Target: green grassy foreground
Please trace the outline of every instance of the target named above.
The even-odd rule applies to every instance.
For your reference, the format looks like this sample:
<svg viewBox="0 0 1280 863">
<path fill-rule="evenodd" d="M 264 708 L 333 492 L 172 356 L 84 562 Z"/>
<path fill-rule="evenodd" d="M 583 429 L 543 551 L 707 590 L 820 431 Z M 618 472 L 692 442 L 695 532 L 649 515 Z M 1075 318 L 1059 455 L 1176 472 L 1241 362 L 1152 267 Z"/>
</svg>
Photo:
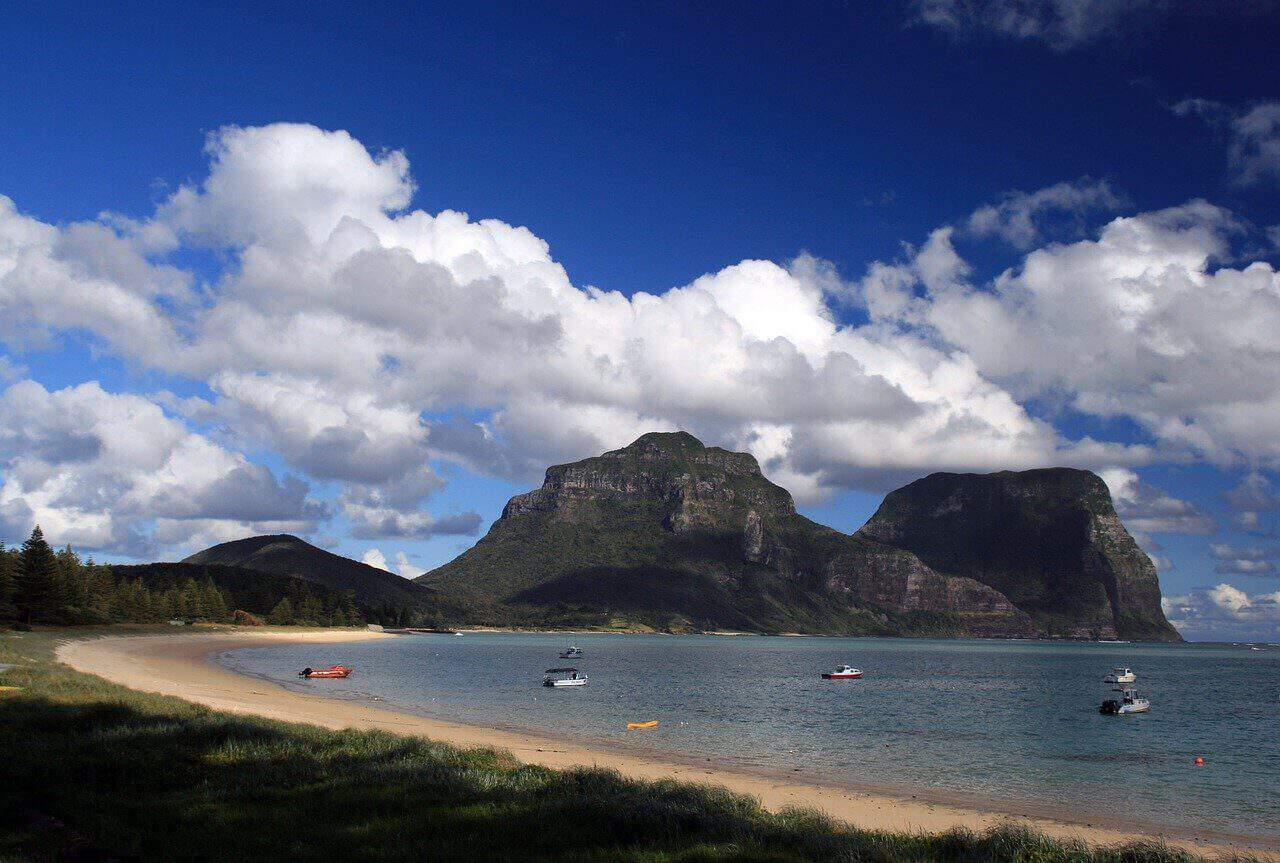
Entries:
<svg viewBox="0 0 1280 863">
<path fill-rule="evenodd" d="M 540 861 L 859 861 L 895 863 L 910 861 L 1157 863 L 1198 860 L 1193 855 L 1152 843 L 1105 850 L 1052 840 L 1022 829 L 911 835 L 851 829 L 810 811 L 770 814 L 748 798 L 712 788 L 674 782 L 642 783 L 600 770 L 558 771 L 520 764 L 502 750 L 470 750 L 373 731 L 336 731 L 222 713 L 169 697 L 142 694 L 66 668 L 53 661 L 53 646 L 65 633 L 0 634 L 0 662 L 18 666 L 0 674 L 0 685 L 22 686 L 19 693 L 0 693 L 0 860 L 321 860 Z"/>
</svg>

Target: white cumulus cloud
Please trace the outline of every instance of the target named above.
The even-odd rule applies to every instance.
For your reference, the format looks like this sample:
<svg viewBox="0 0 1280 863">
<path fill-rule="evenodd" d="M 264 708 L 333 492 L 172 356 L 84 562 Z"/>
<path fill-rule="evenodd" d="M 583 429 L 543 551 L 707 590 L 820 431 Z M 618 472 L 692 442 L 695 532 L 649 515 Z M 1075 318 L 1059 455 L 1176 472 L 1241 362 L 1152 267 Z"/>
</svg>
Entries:
<svg viewBox="0 0 1280 863">
<path fill-rule="evenodd" d="M 95 381 L 51 392 L 33 380 L 21 380 L 0 393 L 0 525 L 7 540 L 21 539 L 36 522 L 58 541 L 84 548 L 139 554 L 153 554 L 157 545 L 192 549 L 213 536 L 219 540 L 254 533 L 305 529 L 328 513 L 309 497 L 309 485 L 295 477 L 276 478 L 269 470 L 195 432 L 143 396 L 106 392 Z"/>
<path fill-rule="evenodd" d="M 1280 636 L 1280 592 L 1251 594 L 1223 581 L 1210 589 L 1194 590 L 1185 595 L 1162 598 L 1162 606 L 1171 623 L 1185 636 L 1196 638 L 1210 637 L 1221 640 L 1256 641 L 1275 642 Z"/>
</svg>

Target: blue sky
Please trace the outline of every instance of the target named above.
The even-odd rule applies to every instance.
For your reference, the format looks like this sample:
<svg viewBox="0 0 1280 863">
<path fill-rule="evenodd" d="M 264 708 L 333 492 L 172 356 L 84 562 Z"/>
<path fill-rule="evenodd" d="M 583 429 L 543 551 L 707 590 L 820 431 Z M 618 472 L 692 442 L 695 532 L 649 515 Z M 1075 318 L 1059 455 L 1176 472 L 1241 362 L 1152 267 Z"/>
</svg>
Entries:
<svg viewBox="0 0 1280 863">
<path fill-rule="evenodd" d="M 112 559 L 171 557 L 247 530 L 292 529 L 358 558 L 376 551 L 407 574 L 440 563 L 467 545 L 546 464 L 621 445 L 645 427 L 688 427 L 708 441 L 752 450 L 815 518 L 852 531 L 889 487 L 932 470 L 1075 464 L 1103 472 L 1127 522 L 1162 566 L 1162 589 L 1189 635 L 1277 639 L 1280 292 L 1275 277 L 1280 171 L 1280 66 L 1274 62 L 1275 4 L 1073 1 L 1018 3 L 928 1 L 819 7 L 651 5 L 630 14 L 588 3 L 469 9 L 315 4 L 305 13 L 257 4 L 209 14 L 169 4 L 110 11 L 72 4 L 7 6 L 0 92 L 0 288 L 7 408 L 0 515 L 10 543 L 37 516 L 52 535 Z"/>
</svg>

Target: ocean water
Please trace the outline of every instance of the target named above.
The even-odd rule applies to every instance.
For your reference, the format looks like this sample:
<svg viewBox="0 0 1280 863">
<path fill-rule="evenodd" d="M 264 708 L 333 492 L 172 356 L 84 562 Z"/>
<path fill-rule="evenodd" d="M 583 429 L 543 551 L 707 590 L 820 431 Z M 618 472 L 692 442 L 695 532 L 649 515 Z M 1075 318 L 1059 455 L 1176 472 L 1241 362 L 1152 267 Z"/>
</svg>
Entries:
<svg viewBox="0 0 1280 863">
<path fill-rule="evenodd" d="M 219 664 L 305 692 L 361 700 L 459 722 L 513 728 L 798 778 L 1081 819 L 1276 839 L 1280 830 L 1280 649 L 1214 645 L 1088 644 L 1022 641 L 469 633 L 461 636 L 418 635 L 343 645 L 296 645 L 236 650 L 214 658 Z M 1101 716 L 1096 707 L 1111 694 L 1101 679 L 1117 664 L 1137 671 L 1139 694 L 1152 700 L 1152 713 L 1126 717 Z M 574 664 L 591 678 L 587 687 L 559 691 L 540 686 L 543 669 Z M 341 662 L 357 667 L 348 681 L 302 681 L 296 671 Z M 846 662 L 867 672 L 861 681 L 823 681 L 819 673 Z M 662 725 L 653 731 L 626 733 L 626 722 L 657 719 Z M 586 655 L 570 662 L 556 657 L 571 642 Z"/>
</svg>

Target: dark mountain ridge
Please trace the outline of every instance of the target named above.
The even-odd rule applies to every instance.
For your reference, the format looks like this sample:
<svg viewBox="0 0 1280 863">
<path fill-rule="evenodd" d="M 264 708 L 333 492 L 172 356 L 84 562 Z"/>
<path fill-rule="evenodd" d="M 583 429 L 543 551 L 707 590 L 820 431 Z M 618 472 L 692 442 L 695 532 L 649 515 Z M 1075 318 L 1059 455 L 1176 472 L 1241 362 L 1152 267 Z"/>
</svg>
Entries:
<svg viewBox="0 0 1280 863">
<path fill-rule="evenodd" d="M 398 575 L 321 549 L 295 536 L 285 534 L 257 536 L 218 544 L 185 558 L 183 564 L 217 565 L 240 568 L 299 579 L 319 585 L 330 590 L 351 590 L 356 600 L 365 606 L 388 605 L 416 607 L 435 599 L 433 592 Z"/>
</svg>

